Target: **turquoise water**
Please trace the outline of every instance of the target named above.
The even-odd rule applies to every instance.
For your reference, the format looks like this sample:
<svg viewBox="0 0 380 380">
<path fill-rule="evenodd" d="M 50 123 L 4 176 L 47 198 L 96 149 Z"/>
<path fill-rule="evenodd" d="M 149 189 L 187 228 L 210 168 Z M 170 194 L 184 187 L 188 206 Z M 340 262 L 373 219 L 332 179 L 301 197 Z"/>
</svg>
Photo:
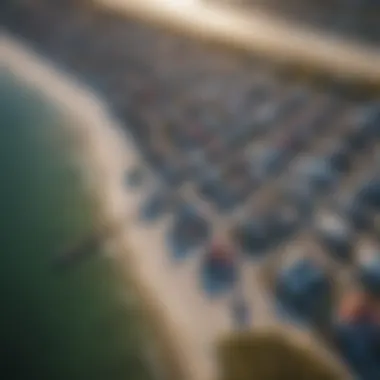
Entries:
<svg viewBox="0 0 380 380">
<path fill-rule="evenodd" d="M 0 379 L 79 379 L 83 380 L 150 379 L 149 369 L 141 354 L 142 348 L 141 328 L 137 324 L 138 314 L 134 306 L 125 302 L 126 291 L 116 270 L 104 256 L 96 255 L 85 263 L 65 274 L 53 272 L 50 261 L 57 250 L 87 234 L 91 229 L 91 223 L 97 210 L 91 197 L 85 190 L 78 170 L 70 158 L 71 147 L 63 126 L 66 121 L 62 114 L 32 89 L 26 87 L 11 74 L 3 72 L 0 76 L 0 296 L 1 303 L 0 324 Z"/>
</svg>

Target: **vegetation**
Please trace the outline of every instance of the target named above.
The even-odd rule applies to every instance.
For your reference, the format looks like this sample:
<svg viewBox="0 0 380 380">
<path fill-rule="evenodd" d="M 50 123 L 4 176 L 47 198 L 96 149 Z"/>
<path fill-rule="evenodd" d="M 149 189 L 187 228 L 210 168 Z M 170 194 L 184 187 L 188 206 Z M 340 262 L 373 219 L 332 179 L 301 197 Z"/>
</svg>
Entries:
<svg viewBox="0 0 380 380">
<path fill-rule="evenodd" d="M 245 333 L 237 333 L 224 339 L 218 346 L 218 359 L 220 363 L 221 373 L 220 380 L 290 380 L 294 379 L 301 380 L 347 380 L 347 374 L 343 374 L 338 364 L 335 366 L 332 360 L 324 359 L 311 344 L 307 345 L 296 344 L 294 340 L 277 330 L 266 331 L 259 330 Z"/>
</svg>

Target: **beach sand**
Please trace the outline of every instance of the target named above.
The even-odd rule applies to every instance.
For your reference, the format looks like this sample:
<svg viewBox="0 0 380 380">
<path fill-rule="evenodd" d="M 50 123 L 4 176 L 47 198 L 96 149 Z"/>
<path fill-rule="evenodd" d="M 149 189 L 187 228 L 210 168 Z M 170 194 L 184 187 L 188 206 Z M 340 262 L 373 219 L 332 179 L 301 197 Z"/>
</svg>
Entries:
<svg viewBox="0 0 380 380">
<path fill-rule="evenodd" d="M 226 5 L 203 2 L 199 0 L 94 0 L 95 4 L 112 12 L 122 13 L 195 37 L 222 44 L 251 53 L 258 53 L 284 63 L 293 63 L 307 71 L 314 69 L 318 72 L 324 72 L 336 78 L 344 78 L 350 81 L 363 81 L 373 84 L 380 84 L 380 50 L 354 41 L 349 41 L 341 37 L 293 24 L 259 11 L 245 11 Z"/>
<path fill-rule="evenodd" d="M 68 76 L 58 72 L 46 62 L 10 37 L 3 37 L 0 41 L 0 54 L 3 64 L 28 83 L 40 89 L 51 99 L 67 109 L 67 114 L 72 114 L 82 122 L 73 124 L 73 136 L 81 146 L 83 160 L 87 160 L 87 169 L 88 183 L 99 202 L 103 217 L 93 224 L 109 223 L 122 219 L 127 219 L 125 230 L 119 237 L 110 242 L 110 251 L 119 253 L 112 257 L 126 273 L 126 278 L 133 280 L 147 311 L 155 322 L 161 321 L 160 332 L 167 349 L 166 355 L 176 367 L 177 379 L 190 380 L 209 380 L 217 378 L 217 363 L 214 356 L 214 343 L 224 334 L 232 331 L 232 323 L 229 312 L 229 296 L 220 301 L 209 301 L 200 290 L 197 273 L 200 256 L 192 258 L 187 265 L 179 266 L 171 262 L 164 239 L 164 232 L 167 228 L 168 220 L 152 227 L 146 227 L 138 221 L 138 207 L 142 194 L 125 189 L 123 182 L 125 170 L 133 167 L 138 160 L 138 156 L 128 138 L 95 95 L 85 89 Z M 255 272 L 258 269 L 253 266 L 244 270 L 244 287 L 249 293 L 254 306 L 253 326 L 269 327 L 275 324 L 267 295 Z"/>
<path fill-rule="evenodd" d="M 171 267 L 164 249 L 159 248 L 155 240 L 159 238 L 159 231 L 145 231 L 142 226 L 135 226 L 134 219 L 136 215 L 139 195 L 124 191 L 123 186 L 124 172 L 129 166 L 133 167 L 136 157 L 132 146 L 128 146 L 128 140 L 100 102 L 91 92 L 85 90 L 72 79 L 56 70 L 38 56 L 15 40 L 8 36 L 0 39 L 0 48 L 1 64 L 9 69 L 28 84 L 40 89 L 43 93 L 80 121 L 72 124 L 73 137 L 80 140 L 81 157 L 83 166 L 87 168 L 87 183 L 93 195 L 98 201 L 102 216 L 101 220 L 94 221 L 94 225 L 111 223 L 121 219 L 130 218 L 130 224 L 126 223 L 125 232 L 111 242 L 109 251 L 120 253 L 114 257 L 125 269 L 127 276 L 137 279 L 136 288 L 144 293 L 141 297 L 149 303 L 147 310 L 156 310 L 167 327 L 165 337 L 168 346 L 172 348 L 170 355 L 172 361 L 179 363 L 182 378 L 199 380 L 213 377 L 209 352 L 215 329 L 209 328 L 216 323 L 211 316 L 205 321 L 200 321 L 198 313 L 207 308 L 216 309 L 206 303 L 200 295 L 196 293 L 191 272 L 184 273 Z"/>
</svg>

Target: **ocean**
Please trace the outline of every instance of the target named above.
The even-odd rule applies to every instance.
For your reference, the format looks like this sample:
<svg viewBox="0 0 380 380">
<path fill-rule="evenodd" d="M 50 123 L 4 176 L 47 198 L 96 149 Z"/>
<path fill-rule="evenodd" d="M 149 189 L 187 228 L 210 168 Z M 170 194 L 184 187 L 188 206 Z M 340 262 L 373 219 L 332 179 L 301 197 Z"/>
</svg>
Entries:
<svg viewBox="0 0 380 380">
<path fill-rule="evenodd" d="M 75 159 L 78 155 L 65 127 L 69 121 L 58 107 L 52 104 L 33 88 L 28 88 L 14 75 L 3 70 L 0 74 L 0 308 L 0 379 L 109 380 L 125 379 L 142 380 L 152 379 L 152 372 L 145 355 L 146 342 L 137 305 L 111 260 L 101 253 L 102 248 L 86 261 L 64 273 L 56 272 L 51 264 L 58 251 L 88 235 L 92 228 L 92 223 L 98 211 L 93 198 L 86 188 L 81 167 Z"/>
</svg>

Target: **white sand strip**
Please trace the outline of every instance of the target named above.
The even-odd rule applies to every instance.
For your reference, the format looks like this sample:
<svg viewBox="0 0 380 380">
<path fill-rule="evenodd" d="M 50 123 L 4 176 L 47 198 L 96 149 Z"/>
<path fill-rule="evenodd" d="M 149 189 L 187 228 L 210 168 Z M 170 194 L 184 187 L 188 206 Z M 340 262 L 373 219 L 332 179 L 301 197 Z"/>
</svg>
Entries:
<svg viewBox="0 0 380 380">
<path fill-rule="evenodd" d="M 222 332 L 230 329 L 230 322 L 224 304 L 206 302 L 198 288 L 194 272 L 197 268 L 196 261 L 187 266 L 176 268 L 170 263 L 162 232 L 166 229 L 165 222 L 152 228 L 146 228 L 135 221 L 140 195 L 123 190 L 123 175 L 127 167 L 133 166 L 137 159 L 133 147 L 128 144 L 128 140 L 116 122 L 112 120 L 103 105 L 90 91 L 86 91 L 71 78 L 56 70 L 41 58 L 12 38 L 8 36 L 0 38 L 0 48 L 1 66 L 9 69 L 25 82 L 41 90 L 47 98 L 59 104 L 66 111 L 67 115 L 75 117 L 75 123 L 65 124 L 83 143 L 81 147 L 84 159 L 91 158 L 87 167 L 87 172 L 92 190 L 96 195 L 103 213 L 101 222 L 118 220 L 130 214 L 130 224 L 117 244 L 120 251 L 122 246 L 124 254 L 129 254 L 127 261 L 124 255 L 116 256 L 120 263 L 126 266 L 126 271 L 135 271 L 143 286 L 150 293 L 146 298 L 151 300 L 170 324 L 172 337 L 187 380 L 209 380 L 215 377 L 215 369 L 212 354 L 213 341 Z"/>
<path fill-rule="evenodd" d="M 306 67 L 318 68 L 335 76 L 358 80 L 372 81 L 380 82 L 380 50 L 322 32 L 316 32 L 310 29 L 286 22 L 262 12 L 256 11 L 246 12 L 226 6 L 205 3 L 200 0 L 92 0 L 99 6 L 114 11 L 126 14 L 198 37 L 236 47 L 255 53 L 260 53 L 271 57 L 277 61 L 302 63 Z"/>
</svg>

